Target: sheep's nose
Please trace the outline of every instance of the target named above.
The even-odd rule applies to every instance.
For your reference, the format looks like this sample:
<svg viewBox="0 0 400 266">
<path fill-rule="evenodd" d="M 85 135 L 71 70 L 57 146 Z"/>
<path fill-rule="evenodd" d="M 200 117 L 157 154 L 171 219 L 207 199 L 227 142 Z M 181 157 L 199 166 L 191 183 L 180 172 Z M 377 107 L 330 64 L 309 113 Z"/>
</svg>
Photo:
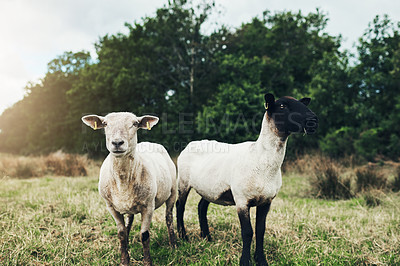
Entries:
<svg viewBox="0 0 400 266">
<path fill-rule="evenodd" d="M 316 133 L 316 131 L 318 127 L 318 117 L 315 115 L 307 118 L 306 117 L 306 122 L 305 127 L 306 131 L 308 134 L 312 134 Z"/>
<path fill-rule="evenodd" d="M 116 140 L 112 141 L 112 144 L 117 148 L 118 148 L 124 144 L 124 141 L 119 139 L 120 140 Z"/>
</svg>

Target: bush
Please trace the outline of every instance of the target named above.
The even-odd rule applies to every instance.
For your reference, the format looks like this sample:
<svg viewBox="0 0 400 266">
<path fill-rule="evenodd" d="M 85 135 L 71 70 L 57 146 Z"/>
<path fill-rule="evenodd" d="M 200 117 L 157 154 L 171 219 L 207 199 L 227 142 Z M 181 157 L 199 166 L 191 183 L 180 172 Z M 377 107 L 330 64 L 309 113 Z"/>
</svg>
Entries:
<svg viewBox="0 0 400 266">
<path fill-rule="evenodd" d="M 395 178 L 394 176 L 394 180 L 391 187 L 392 187 L 392 190 L 396 192 L 399 191 L 400 191 L 400 167 L 398 167 L 396 173 Z"/>
<path fill-rule="evenodd" d="M 0 174 L 3 176 L 15 177 L 20 178 L 24 178 L 35 177 L 43 175 L 43 171 L 44 169 L 42 161 L 39 157 L 19 157 L 8 155 L 2 155 L 0 162 Z"/>
<path fill-rule="evenodd" d="M 51 154 L 45 158 L 45 163 L 47 167 L 49 172 L 56 175 L 69 176 L 87 176 L 86 164 L 87 166 L 87 160 L 85 156 L 69 154 L 66 154 L 60 151 Z"/>
<path fill-rule="evenodd" d="M 47 174 L 49 175 L 70 176 L 87 176 L 87 169 L 88 161 L 86 157 L 81 155 L 66 154 L 59 151 L 44 157 L 27 157 L 21 156 L 3 155 L 0 159 L 0 173 L 2 176 L 6 176 L 18 178 L 26 178 L 43 176 Z"/>
<path fill-rule="evenodd" d="M 372 189 L 384 189 L 386 186 L 387 182 L 387 178 L 382 174 L 377 172 L 372 166 L 368 166 L 368 167 L 361 169 L 356 170 L 356 177 L 357 191 L 360 192 L 366 191 Z"/>
<path fill-rule="evenodd" d="M 357 153 L 359 155 L 367 159 L 368 160 L 373 160 L 376 156 L 380 150 L 381 142 L 379 136 L 379 134 L 381 130 L 380 128 L 372 128 L 361 133 L 359 139 L 354 142 L 354 146 Z"/>
<path fill-rule="evenodd" d="M 380 192 L 376 190 L 372 190 L 365 192 L 363 195 L 364 201 L 365 199 L 365 204 L 369 207 L 375 207 L 381 204 L 382 202 L 382 200 L 380 198 Z"/>
<path fill-rule="evenodd" d="M 350 127 L 343 127 L 331 133 L 328 133 L 323 139 L 319 141 L 319 145 L 322 151 L 330 156 L 335 157 L 352 154 L 354 151 L 353 145 L 354 139 L 357 135 L 355 129 Z"/>
<path fill-rule="evenodd" d="M 350 178 L 345 178 L 341 176 L 340 170 L 339 166 L 332 161 L 328 159 L 323 159 L 315 164 L 314 169 L 314 173 L 315 177 L 311 179 L 312 194 L 318 198 L 333 199 L 348 199 L 354 196 L 351 190 L 351 182 Z"/>
<path fill-rule="evenodd" d="M 398 135 L 396 134 L 391 134 L 389 139 L 389 143 L 386 148 L 385 151 L 385 155 L 389 156 L 391 158 L 396 160 L 399 158 L 400 154 L 400 139 Z"/>
</svg>

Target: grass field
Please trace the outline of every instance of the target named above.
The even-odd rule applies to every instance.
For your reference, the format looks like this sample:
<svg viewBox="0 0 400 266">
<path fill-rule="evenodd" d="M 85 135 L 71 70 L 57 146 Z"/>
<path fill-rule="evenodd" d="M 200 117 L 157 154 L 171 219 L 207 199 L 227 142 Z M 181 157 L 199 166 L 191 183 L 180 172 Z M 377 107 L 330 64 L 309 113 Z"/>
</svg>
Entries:
<svg viewBox="0 0 400 266">
<path fill-rule="evenodd" d="M 97 178 L 96 169 L 90 172 L 88 177 L 48 177 L 26 179 L 4 178 L 0 179 L 0 265 L 114 265 L 119 263 L 119 243 L 117 239 L 117 230 L 113 220 L 106 210 L 104 204 L 97 191 Z M 308 176 L 304 174 L 286 174 L 283 179 L 283 187 L 274 201 L 267 219 L 267 228 L 265 236 L 265 248 L 268 262 L 273 265 L 309 265 L 324 264 L 329 265 L 378 264 L 400 265 L 400 193 L 387 192 L 380 195 L 380 205 L 368 208 L 363 196 L 347 200 L 332 201 L 312 198 L 309 194 Z M 200 239 L 197 212 L 198 196 L 193 190 L 189 197 L 185 215 L 185 220 L 190 242 L 178 240 L 178 247 L 172 250 L 168 245 L 167 232 L 164 217 L 164 207 L 157 210 L 154 215 L 151 230 L 151 254 L 155 265 L 238 265 L 241 249 L 241 243 L 239 222 L 234 207 L 225 207 L 211 204 L 208 213 L 212 242 Z M 142 247 L 139 238 L 140 218 L 138 214 L 135 218 L 130 237 L 131 263 L 140 265 L 142 258 Z M 252 218 L 254 225 L 255 211 L 253 207 Z"/>
</svg>

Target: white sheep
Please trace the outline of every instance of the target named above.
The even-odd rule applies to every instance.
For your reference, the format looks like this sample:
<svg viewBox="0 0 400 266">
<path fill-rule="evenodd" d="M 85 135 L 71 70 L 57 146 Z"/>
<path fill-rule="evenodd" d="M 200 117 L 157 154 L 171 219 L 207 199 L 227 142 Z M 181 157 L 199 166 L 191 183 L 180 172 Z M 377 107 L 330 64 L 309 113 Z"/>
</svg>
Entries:
<svg viewBox="0 0 400 266">
<path fill-rule="evenodd" d="M 304 98 L 299 101 L 291 97 L 283 97 L 276 101 L 272 94 L 265 94 L 265 105 L 266 111 L 263 117 L 261 132 L 257 141 L 234 144 L 229 144 L 206 140 L 190 142 L 180 155 L 178 159 L 178 184 L 177 219 L 178 230 L 180 237 L 187 239 L 183 219 L 185 205 L 189 191 L 193 187 L 202 198 L 199 203 L 198 208 L 201 236 L 210 239 L 207 217 L 207 209 L 210 202 L 222 205 L 235 205 L 240 221 L 243 246 L 240 265 L 250 265 L 250 249 L 253 233 L 251 225 L 249 207 L 257 206 L 256 221 L 256 243 L 255 260 L 258 265 L 267 265 L 263 247 L 266 217 L 272 201 L 277 194 L 282 184 L 281 166 L 283 162 L 288 136 L 292 133 L 306 133 L 311 134 L 315 132 L 318 125 L 317 117 L 311 110 L 306 107 L 310 102 L 310 98 Z"/>
<path fill-rule="evenodd" d="M 99 182 L 99 193 L 105 201 L 108 210 L 115 220 L 118 230 L 118 236 L 120 241 L 121 265 L 128 265 L 130 260 L 128 252 L 128 239 L 134 215 L 141 212 L 141 240 L 143 245 L 144 259 L 144 265 L 152 265 L 149 248 L 149 230 L 154 210 L 166 202 L 166 220 L 169 236 L 169 244 L 174 247 L 176 242 L 173 227 L 173 216 L 172 211 L 176 196 L 176 168 L 165 148 L 161 145 L 147 142 L 137 143 L 137 130 L 141 128 L 150 130 L 160 120 L 156 117 L 147 115 L 139 117 L 131 113 L 122 112 L 120 113 L 111 113 L 104 117 L 95 115 L 88 115 L 81 118 L 83 122 L 94 129 L 105 128 L 106 146 L 110 153 L 104 161 L 101 167 Z M 124 214 L 129 216 L 125 226 Z"/>
</svg>

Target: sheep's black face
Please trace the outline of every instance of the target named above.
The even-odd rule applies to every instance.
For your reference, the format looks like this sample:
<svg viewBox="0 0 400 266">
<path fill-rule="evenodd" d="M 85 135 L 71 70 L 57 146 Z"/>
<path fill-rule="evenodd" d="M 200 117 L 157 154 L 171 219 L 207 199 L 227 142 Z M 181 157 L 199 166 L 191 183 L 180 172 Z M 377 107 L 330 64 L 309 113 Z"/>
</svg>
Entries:
<svg viewBox="0 0 400 266">
<path fill-rule="evenodd" d="M 303 133 L 312 134 L 316 133 L 318 125 L 318 119 L 316 115 L 307 107 L 311 99 L 309 98 L 303 98 L 299 100 L 293 99 L 295 98 L 285 96 L 275 101 L 274 95 L 267 93 L 269 94 L 265 94 L 265 99 L 268 117 L 274 121 L 278 134 L 283 137 L 286 137 L 292 133 Z"/>
</svg>

